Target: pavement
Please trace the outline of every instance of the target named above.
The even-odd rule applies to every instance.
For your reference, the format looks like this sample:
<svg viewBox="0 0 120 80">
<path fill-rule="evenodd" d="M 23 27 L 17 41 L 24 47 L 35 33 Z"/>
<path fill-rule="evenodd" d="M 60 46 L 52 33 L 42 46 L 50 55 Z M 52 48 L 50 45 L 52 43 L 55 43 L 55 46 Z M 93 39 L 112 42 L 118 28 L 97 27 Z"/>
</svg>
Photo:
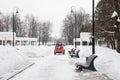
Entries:
<svg viewBox="0 0 120 80">
<path fill-rule="evenodd" d="M 80 72 L 81 71 L 76 71 L 76 70 L 74 71 L 78 74 L 74 77 L 74 80 L 113 80 L 109 78 L 106 74 L 97 72 L 98 71 L 93 71 L 85 69 L 84 69 Z M 72 63 L 70 64 L 73 65 L 76 63 L 76 59 L 75 58 L 70 58 L 72 59 L 68 62 Z M 80 61 L 79 58 L 78 61 Z M 83 63 L 85 62 L 80 62 Z M 75 68 L 74 67 L 74 69 L 75 69 Z"/>
<path fill-rule="evenodd" d="M 102 73 L 101 73 L 94 71 L 84 70 L 80 72 L 78 72 L 78 76 L 75 76 L 77 77 L 73 80 L 113 80 L 111 79 L 106 75 Z"/>
<path fill-rule="evenodd" d="M 50 55 L 52 56 L 44 57 L 44 58 L 39 60 L 35 60 L 35 65 L 29 68 L 23 72 L 11 79 L 9 80 L 111 80 L 113 79 L 109 79 L 106 75 L 100 73 L 87 70 L 84 70 L 80 72 L 76 72 L 75 70 L 74 59 L 71 59 L 70 57 L 63 55 Z"/>
</svg>

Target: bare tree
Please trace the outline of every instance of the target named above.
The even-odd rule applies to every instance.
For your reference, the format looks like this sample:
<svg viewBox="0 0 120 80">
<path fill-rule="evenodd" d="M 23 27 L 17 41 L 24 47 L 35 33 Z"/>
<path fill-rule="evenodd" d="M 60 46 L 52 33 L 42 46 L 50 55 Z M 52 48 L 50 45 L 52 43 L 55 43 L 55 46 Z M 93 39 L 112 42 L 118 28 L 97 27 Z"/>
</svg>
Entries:
<svg viewBox="0 0 120 80">
<path fill-rule="evenodd" d="M 74 44 L 73 43 L 73 38 L 76 38 L 74 37 L 79 38 L 80 36 L 80 32 L 87 31 L 85 32 L 89 31 L 89 27 L 91 27 L 90 24 L 90 15 L 86 13 L 85 12 L 83 9 L 79 9 L 81 10 L 75 12 L 73 16 L 73 14 L 68 14 L 64 20 L 63 23 L 63 33 L 65 40 L 67 40 L 70 45 Z M 75 30 L 76 27 L 76 32 Z"/>
<path fill-rule="evenodd" d="M 3 20 L 4 20 L 3 24 L 4 26 L 4 31 L 8 32 L 9 30 L 10 32 L 10 26 L 11 26 L 10 22 L 11 24 L 11 19 L 10 15 L 5 15 Z"/>
<path fill-rule="evenodd" d="M 39 42 L 43 42 L 43 44 L 46 44 L 49 40 L 51 35 L 50 32 L 51 34 L 52 23 L 49 21 L 45 21 L 43 22 L 38 20 L 38 18 L 33 16 L 34 15 L 26 15 L 24 20 L 21 20 L 20 16 L 15 14 L 16 15 L 11 14 L 13 15 L 3 15 L 0 11 L 0 31 L 8 31 L 6 32 L 14 30 L 13 29 L 13 23 L 14 25 L 14 29 L 16 33 L 16 36 L 19 37 L 31 37 L 38 38 L 39 40 Z"/>
<path fill-rule="evenodd" d="M 3 18 L 4 20 L 4 15 L 0 12 L 0 31 L 3 31 L 4 26 L 3 25 L 3 21 L 4 23 Z"/>
<path fill-rule="evenodd" d="M 26 35 L 26 36 L 30 37 L 34 37 L 37 38 L 38 34 L 37 35 L 37 30 L 38 24 L 37 26 L 38 22 L 37 18 L 31 15 L 27 15 L 26 17 L 25 15 L 25 19 L 24 23 L 25 27 L 26 31 L 25 29 Z"/>
<path fill-rule="evenodd" d="M 43 23 L 43 25 L 42 29 L 43 27 L 42 31 L 43 29 L 42 34 L 42 43 L 45 44 L 47 43 L 50 37 L 50 33 L 52 25 L 52 23 L 48 21 Z"/>
</svg>

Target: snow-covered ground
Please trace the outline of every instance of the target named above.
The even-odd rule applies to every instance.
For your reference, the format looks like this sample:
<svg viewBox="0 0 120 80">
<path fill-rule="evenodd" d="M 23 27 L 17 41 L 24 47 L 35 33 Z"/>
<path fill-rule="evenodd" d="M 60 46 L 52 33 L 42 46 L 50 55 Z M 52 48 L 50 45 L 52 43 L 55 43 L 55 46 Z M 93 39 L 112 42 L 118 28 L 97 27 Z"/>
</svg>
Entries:
<svg viewBox="0 0 120 80">
<path fill-rule="evenodd" d="M 100 47 L 96 47 L 95 51 L 95 55 L 99 56 L 96 58 L 94 64 L 95 62 L 95 66 L 98 72 L 103 73 L 104 73 L 112 79 L 115 80 L 120 80 L 120 68 L 119 70 L 120 66 L 119 62 L 120 60 L 120 54 L 118 53 L 114 50 L 107 48 Z M 78 49 L 82 50 L 81 51 L 79 55 L 84 59 L 84 56 L 88 56 L 92 54 L 92 50 L 91 52 L 92 47 L 82 47 Z"/>
<path fill-rule="evenodd" d="M 0 46 L 0 78 L 5 77 L 9 77 L 14 74 L 18 71 L 34 63 L 30 61 L 29 61 L 27 57 L 28 56 L 25 56 L 22 52 L 15 48 L 8 46 L 4 47 L 6 46 Z"/>
<path fill-rule="evenodd" d="M 91 55 L 92 50 L 91 52 L 92 47 L 78 47 L 79 50 L 80 48 L 80 58 L 78 59 L 70 59 L 70 57 L 68 53 L 68 49 L 69 50 L 75 46 L 65 46 L 66 54 L 64 55 L 57 55 L 59 56 L 53 55 L 54 46 L 17 46 L 13 48 L 14 47 L 6 46 L 0 46 L 0 77 L 6 74 L 15 72 L 16 71 L 26 66 L 35 62 L 35 65 L 27 69 L 25 73 L 24 72 L 19 75 L 22 77 L 18 77 L 12 80 L 28 80 L 26 79 L 32 80 L 55 80 L 58 78 L 60 79 L 58 80 L 63 80 L 64 78 L 59 75 L 63 74 L 62 75 L 67 79 L 64 80 L 74 80 L 72 75 L 76 75 L 76 73 L 74 71 L 75 68 L 74 63 L 77 62 L 85 62 L 85 57 Z M 114 80 L 119 80 L 120 76 L 120 63 L 119 65 L 120 58 L 120 54 L 118 53 L 114 50 L 108 49 L 109 48 L 96 47 L 95 53 L 98 57 L 95 60 L 95 66 L 97 70 L 99 73 L 103 73 L 107 75 L 109 77 Z M 61 71 L 60 68 L 62 68 L 62 71 L 66 72 L 65 73 L 61 73 Z M 28 73 L 26 72 L 30 72 L 29 76 Z M 52 61 L 52 63 L 48 63 L 51 61 Z M 49 65 L 50 69 L 46 67 L 48 67 Z M 47 73 L 46 75 L 41 75 L 44 74 Z M 66 76 L 69 74 L 69 77 Z M 71 63 L 74 65 L 70 65 Z M 27 76 L 23 76 L 23 74 L 25 75 Z M 33 73 L 31 72 L 36 71 Z M 59 74 L 56 73 L 60 73 L 62 74 Z M 39 75 L 38 73 L 39 71 Z M 77 80 L 76 78 L 75 80 Z M 69 64 L 68 63 L 69 61 Z M 45 63 L 47 64 L 44 64 Z M 58 67 L 55 67 L 56 66 Z M 44 72 L 45 71 L 47 72 Z M 68 72 L 70 73 L 67 73 Z M 30 79 L 29 78 L 30 76 Z M 48 78 L 45 78 L 46 77 Z M 43 78 L 45 79 L 42 79 Z"/>
</svg>

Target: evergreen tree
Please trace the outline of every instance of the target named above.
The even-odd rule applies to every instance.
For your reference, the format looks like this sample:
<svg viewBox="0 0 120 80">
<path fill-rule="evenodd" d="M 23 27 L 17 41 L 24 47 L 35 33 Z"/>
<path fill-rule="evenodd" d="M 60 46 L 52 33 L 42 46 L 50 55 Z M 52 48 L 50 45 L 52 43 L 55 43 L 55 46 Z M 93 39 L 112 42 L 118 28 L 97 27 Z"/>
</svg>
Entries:
<svg viewBox="0 0 120 80">
<path fill-rule="evenodd" d="M 120 51 L 118 49 L 120 44 L 119 43 L 120 41 L 118 40 L 120 36 L 120 35 L 116 35 L 116 30 L 114 26 L 115 24 L 116 26 L 116 20 L 112 18 L 111 17 L 114 11 L 116 11 L 119 15 L 120 9 L 120 1 L 118 0 L 101 0 L 98 4 L 96 8 L 95 15 L 95 26 L 96 34 L 96 38 L 102 41 L 103 41 L 103 42 L 108 44 L 108 46 L 110 45 L 113 47 L 111 48 L 116 48 L 119 53 Z M 116 39 L 117 41 L 117 47 L 114 46 L 116 46 L 115 43 Z M 117 30 L 119 30 L 118 28 Z"/>
</svg>

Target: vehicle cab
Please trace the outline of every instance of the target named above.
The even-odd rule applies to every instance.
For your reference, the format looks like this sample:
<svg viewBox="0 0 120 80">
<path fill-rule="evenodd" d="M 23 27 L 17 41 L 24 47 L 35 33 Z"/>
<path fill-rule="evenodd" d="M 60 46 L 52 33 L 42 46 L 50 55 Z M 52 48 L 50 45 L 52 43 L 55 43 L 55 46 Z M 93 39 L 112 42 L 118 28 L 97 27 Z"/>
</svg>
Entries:
<svg viewBox="0 0 120 80">
<path fill-rule="evenodd" d="M 56 53 L 63 53 L 63 56 L 65 54 L 65 50 L 62 43 L 59 42 L 55 44 L 54 54 L 56 55 Z"/>
</svg>

